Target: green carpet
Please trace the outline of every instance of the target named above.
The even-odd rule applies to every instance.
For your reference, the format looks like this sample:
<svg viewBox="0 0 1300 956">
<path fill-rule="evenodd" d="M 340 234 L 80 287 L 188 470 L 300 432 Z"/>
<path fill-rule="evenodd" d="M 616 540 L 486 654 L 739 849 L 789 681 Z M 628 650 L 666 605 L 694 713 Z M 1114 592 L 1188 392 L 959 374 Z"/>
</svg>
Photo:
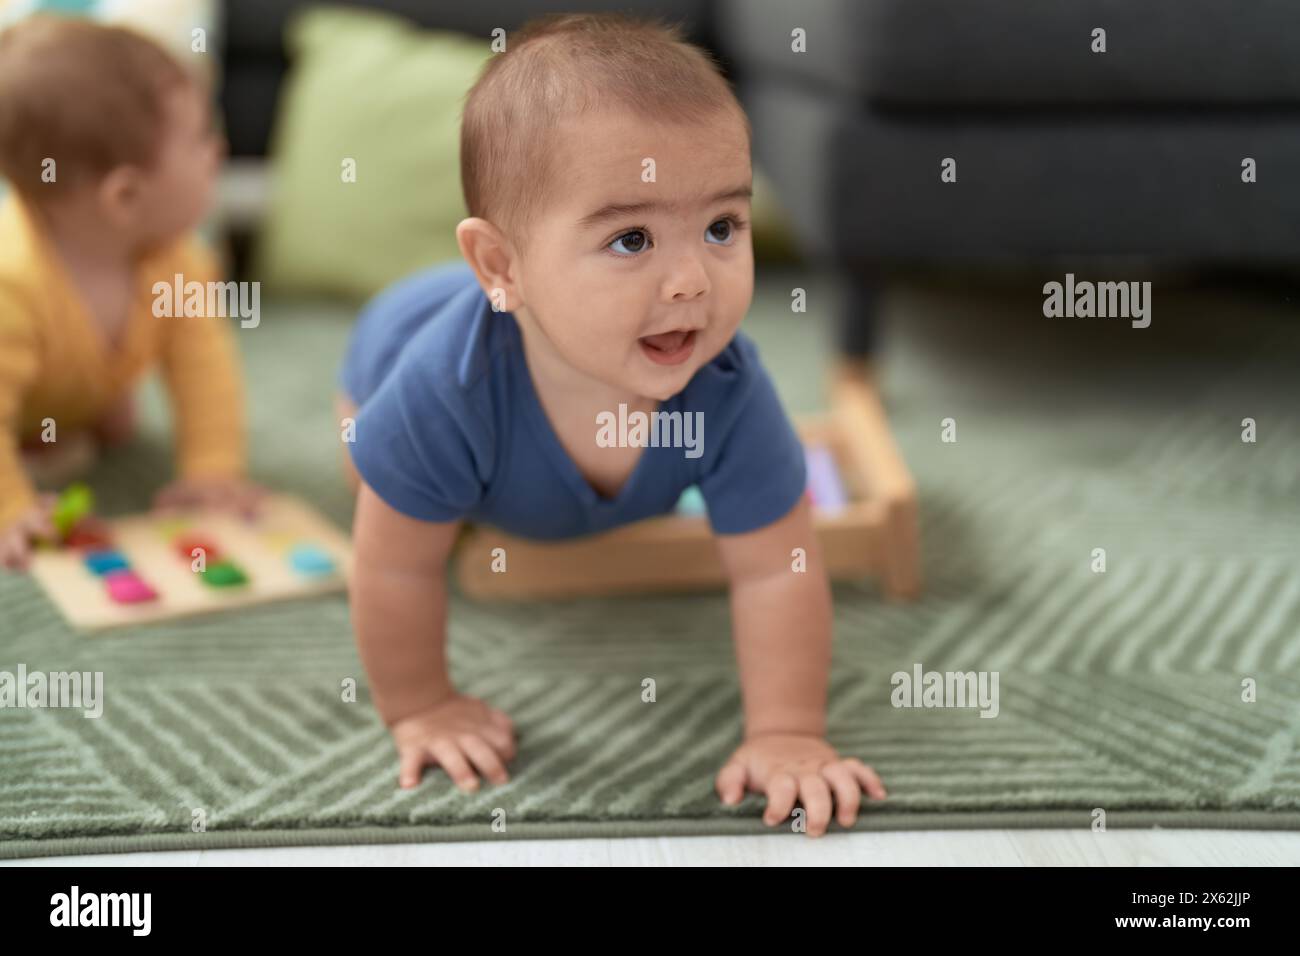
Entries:
<svg viewBox="0 0 1300 956">
<path fill-rule="evenodd" d="M 1152 328 L 1139 332 L 1113 320 L 1043 320 L 1038 296 L 901 291 L 890 298 L 885 384 L 900 441 L 921 485 L 927 594 L 915 605 L 885 605 L 872 584 L 837 587 L 835 656 L 829 723 L 831 742 L 877 767 L 892 796 L 863 814 L 860 829 L 1031 826 L 1088 828 L 1100 807 L 1109 826 L 1296 828 L 1300 823 L 1300 381 L 1300 329 L 1289 306 L 1169 294 L 1157 287 Z M 711 779 L 740 736 L 739 703 L 724 595 L 489 607 L 457 599 L 450 621 L 450 658 L 459 686 L 509 711 L 520 731 L 511 784 L 464 797 L 437 771 L 412 792 L 399 792 L 389 739 L 368 703 L 341 596 L 89 638 L 73 634 L 27 578 L 0 575 L 0 669 L 103 671 L 106 705 L 98 721 L 64 710 L 0 710 L 0 856 L 239 846 L 649 834 L 763 833 L 757 796 L 730 810 L 714 798 Z M 343 525 L 350 509 L 336 472 L 339 446 L 329 400 L 348 315 L 338 308 L 267 306 L 260 328 L 240 333 L 251 391 L 255 466 L 258 478 L 311 499 Z M 804 280 L 813 312 L 791 316 L 779 277 L 761 289 L 750 324 L 793 412 L 817 407 L 825 337 L 812 314 L 829 314 L 837 290 Z M 920 663 L 925 669 L 998 671 L 1000 715 L 982 720 L 974 710 L 893 708 L 890 675 Z M 137 509 L 166 474 L 165 414 L 152 391 L 147 435 L 93 474 L 107 512 Z M 339 686 L 354 677 L 364 688 L 359 703 L 342 703 Z M 1258 443 L 1240 442 L 1241 418 L 1257 419 Z M 657 680 L 658 702 L 641 703 L 644 677 Z M 942 419 L 956 420 L 957 442 L 940 442 Z M 1106 573 L 1091 571 L 1093 548 L 1106 548 Z M 195 809 L 206 815 L 206 832 L 190 832 Z M 496 809 L 505 811 L 506 833 L 491 828 Z M 1241 700 L 1248 677 L 1258 700 Z"/>
</svg>

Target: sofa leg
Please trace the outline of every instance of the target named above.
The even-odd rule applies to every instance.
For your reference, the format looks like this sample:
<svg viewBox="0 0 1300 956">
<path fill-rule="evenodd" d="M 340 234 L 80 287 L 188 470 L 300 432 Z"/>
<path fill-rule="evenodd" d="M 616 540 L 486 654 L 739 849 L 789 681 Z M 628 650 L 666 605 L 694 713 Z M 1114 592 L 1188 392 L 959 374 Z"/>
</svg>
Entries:
<svg viewBox="0 0 1300 956">
<path fill-rule="evenodd" d="M 842 357 L 850 359 L 871 358 L 878 349 L 879 311 L 881 299 L 881 286 L 875 276 L 865 276 L 850 272 L 847 276 L 846 293 L 838 319 L 837 344 Z"/>
<path fill-rule="evenodd" d="M 837 367 L 834 373 L 834 378 L 846 378 L 867 383 L 873 387 L 877 385 L 875 365 L 879 346 L 879 307 L 881 299 L 881 288 L 875 278 L 848 273 L 847 288 L 841 311 L 837 318 Z"/>
</svg>

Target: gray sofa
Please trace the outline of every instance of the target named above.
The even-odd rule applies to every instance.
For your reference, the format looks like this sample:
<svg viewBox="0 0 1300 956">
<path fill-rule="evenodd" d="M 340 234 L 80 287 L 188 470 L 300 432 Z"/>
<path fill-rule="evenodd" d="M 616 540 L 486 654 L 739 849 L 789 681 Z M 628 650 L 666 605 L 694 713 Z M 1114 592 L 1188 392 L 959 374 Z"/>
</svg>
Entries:
<svg viewBox="0 0 1300 956">
<path fill-rule="evenodd" d="M 881 276 L 892 266 L 1027 263 L 1087 269 L 1090 260 L 1133 257 L 1147 266 L 1295 265 L 1300 259 L 1300 7 L 1291 0 L 1073 0 L 1064 4 L 1019 0 L 725 0 L 715 30 L 739 78 L 740 91 L 755 128 L 755 156 L 782 195 L 805 253 L 843 272 L 856 287 L 852 315 L 845 316 L 843 347 L 866 352 L 872 344 L 869 309 Z M 807 53 L 791 52 L 791 30 L 806 30 Z M 957 182 L 941 182 L 940 163 L 955 158 Z M 1257 182 L 1242 182 L 1242 160 L 1256 160 Z M 1092 52 L 1094 28 L 1106 30 L 1106 53 Z"/>
<path fill-rule="evenodd" d="M 713 49 L 735 80 L 755 130 L 755 159 L 773 181 L 807 258 L 843 273 L 856 290 L 843 323 L 845 351 L 866 352 L 873 344 L 872 302 L 882 276 L 893 266 L 1052 262 L 1083 270 L 1093 258 L 1134 257 L 1159 264 L 1296 264 L 1300 256 L 1300 6 L 1291 0 L 1072 0 L 1068 3 L 992 0 L 670 0 L 616 3 L 570 0 L 561 6 L 538 2 L 431 3 L 418 0 L 352 0 L 357 5 L 391 9 L 423 25 L 486 36 L 494 26 L 510 29 L 547 10 L 623 9 L 683 21 L 693 39 Z M 285 69 L 279 34 L 298 0 L 231 0 L 227 5 L 224 104 L 234 155 L 264 154 L 280 80 Z M 791 30 L 806 30 L 807 53 L 791 52 Z M 955 158 L 957 182 L 941 182 L 940 163 Z M 1242 159 L 1257 162 L 1257 182 L 1242 183 Z M 1106 53 L 1093 53 L 1092 30 L 1106 30 Z"/>
</svg>

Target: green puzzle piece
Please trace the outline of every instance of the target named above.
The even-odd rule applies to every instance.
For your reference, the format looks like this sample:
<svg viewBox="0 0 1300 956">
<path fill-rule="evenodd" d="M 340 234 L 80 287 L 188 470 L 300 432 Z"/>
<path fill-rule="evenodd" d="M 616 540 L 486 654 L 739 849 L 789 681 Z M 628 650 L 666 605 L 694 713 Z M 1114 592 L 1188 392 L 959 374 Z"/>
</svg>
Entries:
<svg viewBox="0 0 1300 956">
<path fill-rule="evenodd" d="M 223 560 L 210 564 L 202 574 L 203 582 L 212 587 L 230 587 L 245 584 L 248 579 L 244 572 L 236 565 L 229 561 Z"/>
<path fill-rule="evenodd" d="M 80 483 L 72 484 L 60 494 L 52 513 L 52 519 L 60 539 L 66 538 L 73 528 L 84 518 L 94 511 L 94 494 L 87 485 Z"/>
</svg>

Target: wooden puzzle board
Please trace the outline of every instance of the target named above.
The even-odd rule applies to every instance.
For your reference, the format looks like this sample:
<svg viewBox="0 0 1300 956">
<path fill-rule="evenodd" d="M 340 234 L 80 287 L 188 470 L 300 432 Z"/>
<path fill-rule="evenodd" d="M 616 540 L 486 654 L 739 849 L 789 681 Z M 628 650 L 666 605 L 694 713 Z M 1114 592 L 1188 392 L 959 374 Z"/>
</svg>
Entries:
<svg viewBox="0 0 1300 956">
<path fill-rule="evenodd" d="M 39 551 L 33 556 L 32 573 L 70 624 L 79 629 L 93 631 L 233 609 L 269 602 L 343 590 L 352 564 L 349 538 L 306 504 L 290 496 L 272 496 L 265 500 L 256 519 L 249 521 L 224 513 L 141 514 L 105 521 L 114 547 L 158 594 L 154 600 L 138 604 L 120 604 L 110 598 L 104 580 L 84 564 L 84 552 L 68 549 Z M 202 536 L 246 573 L 248 582 L 232 588 L 207 585 L 174 546 L 175 538 L 184 532 Z M 332 573 L 308 577 L 291 567 L 289 553 L 299 544 L 313 545 L 328 554 L 335 564 Z"/>
</svg>

